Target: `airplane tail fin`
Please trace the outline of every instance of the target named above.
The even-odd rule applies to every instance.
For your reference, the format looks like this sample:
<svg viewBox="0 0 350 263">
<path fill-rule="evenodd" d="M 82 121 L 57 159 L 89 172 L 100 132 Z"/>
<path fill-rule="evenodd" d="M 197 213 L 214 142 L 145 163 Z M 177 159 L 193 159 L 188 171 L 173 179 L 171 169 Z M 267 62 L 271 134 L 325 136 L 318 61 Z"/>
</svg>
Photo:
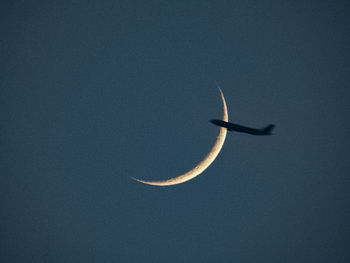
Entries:
<svg viewBox="0 0 350 263">
<path fill-rule="evenodd" d="M 275 126 L 276 125 L 271 124 L 262 129 L 264 133 L 265 132 L 267 134 L 271 134 L 271 132 Z"/>
</svg>

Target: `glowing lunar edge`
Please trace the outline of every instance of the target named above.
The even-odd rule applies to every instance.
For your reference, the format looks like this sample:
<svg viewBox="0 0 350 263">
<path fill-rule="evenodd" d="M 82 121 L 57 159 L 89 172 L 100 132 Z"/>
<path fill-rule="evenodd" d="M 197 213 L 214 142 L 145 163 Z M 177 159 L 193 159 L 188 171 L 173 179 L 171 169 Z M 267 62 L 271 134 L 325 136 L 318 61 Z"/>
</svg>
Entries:
<svg viewBox="0 0 350 263">
<path fill-rule="evenodd" d="M 215 144 L 211 150 L 205 158 L 195 167 L 191 170 L 184 174 L 177 177 L 162 181 L 146 181 L 138 179 L 131 177 L 133 179 L 139 182 L 150 185 L 161 186 L 169 186 L 178 184 L 183 183 L 192 179 L 196 177 L 206 170 L 213 162 L 216 158 L 220 152 L 223 146 L 226 136 L 227 132 L 227 128 L 220 128 L 220 132 Z M 224 96 L 220 88 L 221 97 L 223 104 L 223 116 L 222 120 L 228 123 L 228 115 L 227 108 Z"/>
</svg>

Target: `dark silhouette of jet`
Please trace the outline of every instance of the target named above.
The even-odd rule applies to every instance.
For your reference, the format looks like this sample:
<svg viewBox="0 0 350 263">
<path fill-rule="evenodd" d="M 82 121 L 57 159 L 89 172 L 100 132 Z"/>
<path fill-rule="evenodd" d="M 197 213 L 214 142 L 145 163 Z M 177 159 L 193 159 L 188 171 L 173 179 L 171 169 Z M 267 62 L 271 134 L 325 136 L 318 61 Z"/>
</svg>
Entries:
<svg viewBox="0 0 350 263">
<path fill-rule="evenodd" d="M 244 126 L 228 122 L 227 122 L 220 120 L 214 119 L 210 121 L 216 125 L 227 128 L 228 131 L 234 131 L 251 134 L 252 135 L 272 135 L 271 130 L 276 126 L 272 124 L 271 124 L 261 129 L 257 129 L 251 128 Z"/>
</svg>

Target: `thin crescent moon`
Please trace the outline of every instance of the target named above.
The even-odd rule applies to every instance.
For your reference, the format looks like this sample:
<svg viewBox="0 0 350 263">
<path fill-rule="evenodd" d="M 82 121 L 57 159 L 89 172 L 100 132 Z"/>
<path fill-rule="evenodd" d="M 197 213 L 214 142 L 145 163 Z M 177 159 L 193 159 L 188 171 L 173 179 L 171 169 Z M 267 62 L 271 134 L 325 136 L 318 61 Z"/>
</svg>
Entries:
<svg viewBox="0 0 350 263">
<path fill-rule="evenodd" d="M 177 177 L 162 181 L 146 181 L 142 180 L 132 177 L 131 178 L 139 182 L 150 185 L 159 186 L 169 186 L 183 183 L 192 179 L 196 177 L 206 170 L 213 162 L 216 158 L 220 152 L 223 146 L 226 136 L 227 132 L 227 128 L 220 128 L 220 132 L 215 143 L 213 147 L 206 157 L 195 167 L 191 170 L 184 174 Z M 223 104 L 223 116 L 222 120 L 228 123 L 228 115 L 227 108 L 225 100 L 223 93 L 219 87 Z"/>
</svg>

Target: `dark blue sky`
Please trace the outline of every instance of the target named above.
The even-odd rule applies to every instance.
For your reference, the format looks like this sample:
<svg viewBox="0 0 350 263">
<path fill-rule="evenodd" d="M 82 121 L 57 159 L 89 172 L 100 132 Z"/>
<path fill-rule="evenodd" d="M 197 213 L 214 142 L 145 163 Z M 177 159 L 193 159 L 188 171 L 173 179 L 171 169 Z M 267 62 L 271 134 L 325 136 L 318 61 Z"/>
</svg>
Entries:
<svg viewBox="0 0 350 263">
<path fill-rule="evenodd" d="M 2 1 L 0 6 L 1 52 L 0 118 L 0 197 L 1 203 L 0 232 L 0 262 L 350 262 L 350 180 L 349 176 L 350 50 L 350 5 L 348 1 L 80 1 Z M 260 137 L 229 132 L 222 151 L 217 159 L 202 175 L 184 184 L 164 188 L 147 186 L 131 180 L 129 176 L 150 180 L 168 179 L 191 169 L 205 156 L 215 141 L 220 129 L 208 121 L 222 116 L 221 100 L 215 81 L 220 83 L 227 101 L 230 121 L 254 127 L 261 127 L 269 123 L 277 124 L 274 136 Z"/>
</svg>

